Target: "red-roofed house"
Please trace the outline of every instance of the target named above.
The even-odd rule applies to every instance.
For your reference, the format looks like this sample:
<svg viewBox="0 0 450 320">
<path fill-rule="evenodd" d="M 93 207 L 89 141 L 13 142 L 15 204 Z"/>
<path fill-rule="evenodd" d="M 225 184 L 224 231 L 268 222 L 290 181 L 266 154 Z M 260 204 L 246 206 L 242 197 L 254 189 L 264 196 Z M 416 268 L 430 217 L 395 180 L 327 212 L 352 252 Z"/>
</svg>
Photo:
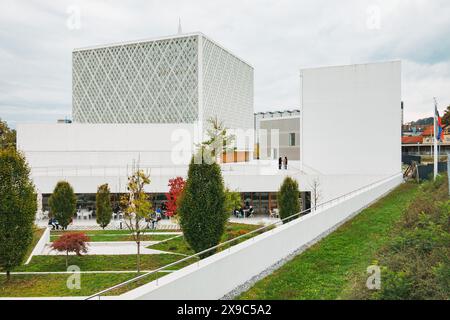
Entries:
<svg viewBox="0 0 450 320">
<path fill-rule="evenodd" d="M 402 144 L 419 144 L 423 143 L 423 137 L 421 136 L 403 136 L 402 139 Z"/>
</svg>

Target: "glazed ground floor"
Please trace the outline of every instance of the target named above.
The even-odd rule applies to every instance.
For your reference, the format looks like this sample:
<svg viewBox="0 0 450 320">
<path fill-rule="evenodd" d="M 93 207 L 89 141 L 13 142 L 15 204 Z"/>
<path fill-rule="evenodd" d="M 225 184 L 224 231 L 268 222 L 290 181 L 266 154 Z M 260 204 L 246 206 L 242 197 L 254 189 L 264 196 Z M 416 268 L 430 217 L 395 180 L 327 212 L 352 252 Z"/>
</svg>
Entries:
<svg viewBox="0 0 450 320">
<path fill-rule="evenodd" d="M 245 207 L 253 206 L 255 214 L 269 215 L 270 211 L 278 207 L 277 192 L 241 192 L 242 206 Z M 95 204 L 96 194 L 92 193 L 87 193 L 83 194 L 77 194 L 77 209 L 86 209 L 91 210 L 95 213 L 96 202 Z M 149 193 L 150 199 L 154 208 L 161 208 L 164 210 L 165 203 L 167 200 L 165 193 Z M 310 208 L 310 192 L 300 192 L 300 209 L 305 210 Z M 48 201 L 51 194 L 42 194 L 42 205 L 43 211 L 49 211 Z M 112 193 L 111 196 L 113 208 L 118 208 L 120 196 L 118 193 Z"/>
</svg>

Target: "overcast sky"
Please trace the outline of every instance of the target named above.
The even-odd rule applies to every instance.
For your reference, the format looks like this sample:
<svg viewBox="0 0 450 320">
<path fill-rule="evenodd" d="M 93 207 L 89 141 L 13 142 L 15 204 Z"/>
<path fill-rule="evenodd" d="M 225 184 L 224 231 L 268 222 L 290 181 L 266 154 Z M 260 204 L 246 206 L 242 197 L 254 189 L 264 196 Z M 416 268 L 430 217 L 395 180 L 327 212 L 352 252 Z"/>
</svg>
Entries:
<svg viewBox="0 0 450 320">
<path fill-rule="evenodd" d="M 71 52 L 73 48 L 99 44 L 155 37 L 176 34 L 180 16 L 184 32 L 201 31 L 253 65 L 255 72 L 255 111 L 262 111 L 297 108 L 299 104 L 299 69 L 303 67 L 360 63 L 401 59 L 403 63 L 402 78 L 402 98 L 405 103 L 405 121 L 432 116 L 432 96 L 438 97 L 441 113 L 450 102 L 450 0 L 389 0 L 385 1 L 345 0 L 326 1 L 250 0 L 160 1 L 138 0 L 128 1 L 0 0 L 0 117 L 14 125 L 18 122 L 53 122 L 58 118 L 71 117 Z"/>
</svg>

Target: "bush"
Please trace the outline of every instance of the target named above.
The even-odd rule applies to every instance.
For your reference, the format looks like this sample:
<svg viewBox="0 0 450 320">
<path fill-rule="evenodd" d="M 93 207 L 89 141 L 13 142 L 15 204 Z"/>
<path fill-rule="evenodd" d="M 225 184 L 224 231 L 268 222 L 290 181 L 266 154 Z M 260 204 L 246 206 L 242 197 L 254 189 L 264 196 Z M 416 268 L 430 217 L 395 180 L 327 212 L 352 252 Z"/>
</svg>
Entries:
<svg viewBox="0 0 450 320">
<path fill-rule="evenodd" d="M 379 260 L 382 267 L 382 283 L 381 290 L 372 296 L 377 299 L 421 299 L 447 299 L 450 295 L 450 235 L 449 231 L 450 221 L 450 201 L 448 201 L 448 187 L 446 177 L 433 181 L 424 182 L 421 187 L 418 195 L 406 210 L 405 215 L 396 228 L 395 237 L 378 254 Z"/>
<path fill-rule="evenodd" d="M 68 259 L 69 253 L 74 252 L 77 256 L 81 256 L 83 252 L 84 253 L 88 253 L 88 246 L 87 242 L 91 239 L 83 233 L 73 232 L 75 233 L 68 233 L 64 234 L 52 243 L 51 248 L 59 252 L 66 252 L 66 267 L 68 267 Z"/>
<path fill-rule="evenodd" d="M 225 194 L 223 181 L 219 165 L 215 163 L 210 164 L 203 162 L 199 164 L 194 163 L 194 157 L 189 166 L 187 182 L 180 200 L 178 210 L 180 217 L 180 225 L 183 231 L 184 236 L 189 245 L 196 253 L 217 245 L 222 237 L 229 214 L 225 209 Z M 202 257 L 213 254 L 215 252 L 209 252 Z"/>
<path fill-rule="evenodd" d="M 10 278 L 10 271 L 15 267 L 21 264 L 32 242 L 34 229 L 34 221 L 37 208 L 37 204 L 36 195 L 33 184 L 29 178 L 29 169 L 23 156 L 12 148 L 9 148 L 4 150 L 0 150 L 0 269 L 6 271 L 8 281 Z"/>
<path fill-rule="evenodd" d="M 278 201 L 279 211 L 281 219 L 284 219 L 300 212 L 300 207 L 299 196 L 300 194 L 297 181 L 289 177 L 286 177 L 283 182 L 278 193 Z M 299 217 L 297 216 L 292 218 L 284 220 L 284 224 L 295 219 Z"/>
<path fill-rule="evenodd" d="M 100 226 L 103 229 L 109 224 L 112 218 L 112 209 L 111 205 L 110 192 L 108 184 L 104 184 L 98 187 L 96 197 L 96 221 Z"/>
<path fill-rule="evenodd" d="M 59 225 L 66 229 L 73 217 L 76 212 L 76 196 L 71 186 L 68 182 L 64 181 L 57 182 L 57 184 L 52 194 L 49 199 L 50 210 L 53 217 L 57 218 Z"/>
</svg>

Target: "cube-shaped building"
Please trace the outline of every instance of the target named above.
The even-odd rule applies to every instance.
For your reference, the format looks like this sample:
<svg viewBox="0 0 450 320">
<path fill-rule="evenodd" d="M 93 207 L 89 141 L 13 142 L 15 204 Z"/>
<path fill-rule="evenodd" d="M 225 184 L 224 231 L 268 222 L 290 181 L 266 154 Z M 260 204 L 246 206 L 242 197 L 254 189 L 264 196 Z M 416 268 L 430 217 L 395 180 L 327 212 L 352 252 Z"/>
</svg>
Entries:
<svg viewBox="0 0 450 320">
<path fill-rule="evenodd" d="M 78 49 L 73 50 L 73 120 L 77 123 L 118 123 L 199 124 L 202 129 L 209 118 L 217 117 L 226 127 L 234 129 L 251 129 L 253 125 L 253 67 L 201 33 L 191 33 L 149 40 L 137 41 Z"/>
</svg>

